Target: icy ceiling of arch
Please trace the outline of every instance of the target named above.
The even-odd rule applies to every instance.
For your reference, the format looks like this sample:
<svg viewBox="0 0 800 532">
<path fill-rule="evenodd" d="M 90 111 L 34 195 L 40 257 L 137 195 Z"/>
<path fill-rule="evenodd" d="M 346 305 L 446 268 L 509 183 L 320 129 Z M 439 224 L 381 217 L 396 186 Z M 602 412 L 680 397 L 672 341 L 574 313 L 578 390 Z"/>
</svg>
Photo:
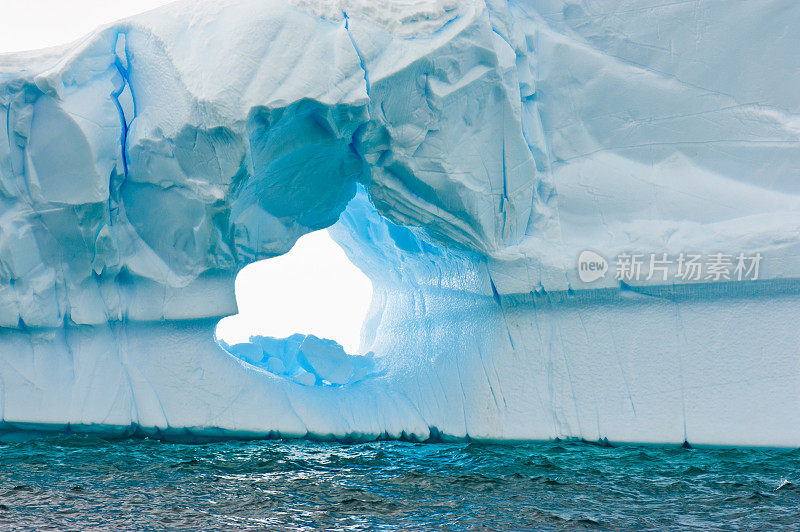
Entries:
<svg viewBox="0 0 800 532">
<path fill-rule="evenodd" d="M 81 41 L 60 48 L 0 56 L 0 187 L 0 413 L 3 428 L 56 428 L 196 436 L 281 434 L 289 436 L 526 439 L 561 437 L 631 441 L 795 445 L 800 437 L 797 329 L 800 209 L 800 66 L 797 54 L 800 8 L 794 3 L 649 2 L 477 1 L 227 1 L 182 2 L 101 28 Z M 302 234 L 327 227 L 376 287 L 362 335 L 362 357 L 314 338 L 253 340 L 257 348 L 227 354 L 212 341 L 215 322 L 236 312 L 232 280 L 246 263 L 286 253 Z M 759 255 L 759 279 L 711 278 L 679 279 L 674 269 L 652 278 L 616 280 L 613 270 L 595 281 L 582 282 L 575 260 L 587 248 L 611 261 L 622 253 Z"/>
</svg>

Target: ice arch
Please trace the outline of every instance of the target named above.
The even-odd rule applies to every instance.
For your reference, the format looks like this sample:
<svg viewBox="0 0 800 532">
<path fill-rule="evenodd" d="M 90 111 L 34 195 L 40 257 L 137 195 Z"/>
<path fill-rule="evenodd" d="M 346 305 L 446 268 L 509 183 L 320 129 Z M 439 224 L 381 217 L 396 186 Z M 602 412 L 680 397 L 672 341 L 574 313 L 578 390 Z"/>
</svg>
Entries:
<svg viewBox="0 0 800 532">
<path fill-rule="evenodd" d="M 349 260 L 340 246 L 333 241 L 325 229 L 302 236 L 286 254 L 249 265 L 238 274 L 236 282 L 237 315 L 224 318 L 217 327 L 217 337 L 231 345 L 248 341 L 251 335 L 258 335 L 282 338 L 298 333 L 337 341 L 349 354 L 359 354 L 361 331 L 372 297 L 372 285 L 368 277 Z"/>
</svg>

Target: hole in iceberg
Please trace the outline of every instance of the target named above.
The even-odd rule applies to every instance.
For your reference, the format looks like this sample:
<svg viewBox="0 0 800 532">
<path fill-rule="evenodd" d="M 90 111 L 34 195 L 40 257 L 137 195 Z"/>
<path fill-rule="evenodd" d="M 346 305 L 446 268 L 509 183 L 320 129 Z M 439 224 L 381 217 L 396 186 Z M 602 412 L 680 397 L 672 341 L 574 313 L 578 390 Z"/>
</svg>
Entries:
<svg viewBox="0 0 800 532">
<path fill-rule="evenodd" d="M 356 382 L 374 372 L 373 354 L 360 352 L 361 331 L 372 299 L 372 284 L 368 277 L 349 260 L 342 249 L 324 229 L 302 236 L 287 254 L 247 265 L 236 278 L 236 296 L 239 314 L 222 319 L 217 328 L 218 343 L 230 354 L 258 368 L 304 385 L 339 386 Z"/>
</svg>

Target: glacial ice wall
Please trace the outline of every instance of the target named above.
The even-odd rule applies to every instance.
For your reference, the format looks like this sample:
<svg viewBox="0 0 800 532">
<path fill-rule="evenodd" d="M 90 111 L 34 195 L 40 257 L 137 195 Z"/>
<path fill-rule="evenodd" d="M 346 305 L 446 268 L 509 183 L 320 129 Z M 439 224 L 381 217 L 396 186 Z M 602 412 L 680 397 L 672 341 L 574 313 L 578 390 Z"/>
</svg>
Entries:
<svg viewBox="0 0 800 532">
<path fill-rule="evenodd" d="M 276 434 L 366 438 L 388 436 L 511 439 L 567 437 L 637 441 L 795 445 L 798 439 L 797 303 L 800 149 L 799 6 L 788 0 L 753 3 L 614 1 L 329 1 L 227 0 L 220 2 L 182 2 L 114 24 L 66 47 L 0 57 L 0 189 L 0 412 L 5 427 L 70 427 L 168 434 Z M 302 234 L 330 226 L 338 241 L 376 286 L 373 308 L 363 330 L 364 360 L 312 341 L 305 352 L 288 350 L 291 338 L 228 354 L 212 341 L 217 318 L 234 313 L 233 280 L 244 264 L 285 253 Z M 583 283 L 575 261 L 588 248 L 610 260 L 620 254 L 741 253 L 762 256 L 759 281 L 604 278 Z"/>
</svg>

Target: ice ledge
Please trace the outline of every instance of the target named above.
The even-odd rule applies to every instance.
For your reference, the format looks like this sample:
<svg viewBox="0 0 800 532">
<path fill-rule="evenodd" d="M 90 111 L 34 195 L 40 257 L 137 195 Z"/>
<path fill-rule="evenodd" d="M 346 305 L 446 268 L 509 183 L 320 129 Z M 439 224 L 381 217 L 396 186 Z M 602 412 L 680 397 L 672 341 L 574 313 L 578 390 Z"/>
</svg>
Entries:
<svg viewBox="0 0 800 532">
<path fill-rule="evenodd" d="M 310 386 L 282 378 L 228 354 L 210 341 L 215 320 L 125 324 L 38 331 L 0 330 L 0 376 L 3 386 L 0 418 L 5 429 L 46 429 L 107 432 L 123 436 L 138 428 L 140 434 L 166 438 L 295 437 L 347 440 L 397 438 L 423 441 L 432 438 L 515 441 L 567 438 L 621 442 L 794 447 L 800 439 L 800 415 L 796 408 L 800 379 L 796 366 L 796 338 L 786 334 L 800 311 L 797 294 L 665 298 L 640 295 L 615 301 L 558 300 L 552 293 L 527 301 L 497 301 L 444 291 L 412 295 L 401 291 L 382 294 L 388 311 L 380 324 L 375 346 L 383 372 L 340 386 Z M 442 316 L 446 321 L 425 325 L 429 315 Z M 426 302 L 426 315 L 418 315 L 420 295 Z M 415 335 L 390 335 L 390 331 L 417 330 Z"/>
</svg>

